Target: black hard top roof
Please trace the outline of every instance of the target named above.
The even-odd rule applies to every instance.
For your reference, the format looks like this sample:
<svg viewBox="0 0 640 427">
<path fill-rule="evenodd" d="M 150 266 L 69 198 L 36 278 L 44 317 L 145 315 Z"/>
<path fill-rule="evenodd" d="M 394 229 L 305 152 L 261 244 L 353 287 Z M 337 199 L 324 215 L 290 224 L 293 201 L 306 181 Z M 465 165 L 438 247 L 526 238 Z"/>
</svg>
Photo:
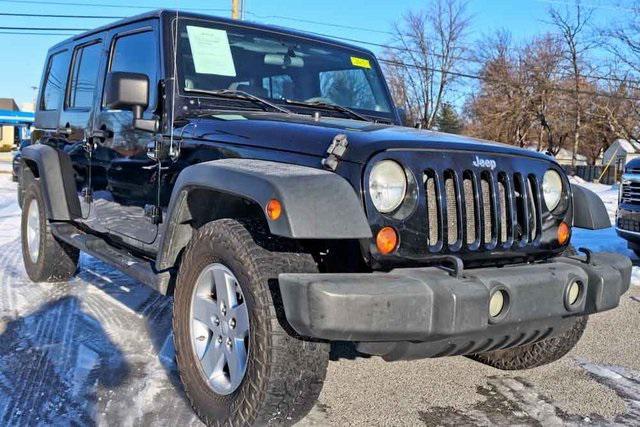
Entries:
<svg viewBox="0 0 640 427">
<path fill-rule="evenodd" d="M 117 27 L 122 26 L 152 18 L 157 18 L 161 19 L 175 16 L 177 13 L 180 18 L 193 18 L 213 21 L 224 24 L 266 31 L 273 31 L 298 37 L 310 39 L 319 41 L 366 53 L 374 56 L 370 50 L 351 44 L 342 42 L 331 38 L 278 26 L 261 24 L 249 21 L 240 21 L 222 17 L 183 11 L 179 11 L 168 9 L 159 9 L 119 20 L 114 22 L 82 33 L 69 38 L 53 46 L 50 50 L 54 50 L 97 33 L 105 32 Z"/>
</svg>

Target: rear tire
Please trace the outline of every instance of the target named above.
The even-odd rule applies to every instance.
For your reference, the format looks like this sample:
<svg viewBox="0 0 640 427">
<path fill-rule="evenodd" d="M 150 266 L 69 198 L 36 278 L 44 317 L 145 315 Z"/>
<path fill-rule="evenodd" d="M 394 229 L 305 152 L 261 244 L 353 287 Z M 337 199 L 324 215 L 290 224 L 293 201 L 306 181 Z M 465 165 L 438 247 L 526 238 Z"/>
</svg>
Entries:
<svg viewBox="0 0 640 427">
<path fill-rule="evenodd" d="M 471 355 L 470 358 L 484 364 L 503 370 L 522 370 L 537 367 L 557 361 L 569 352 L 575 346 L 582 336 L 587 324 L 588 316 L 576 318 L 575 323 L 570 330 L 561 335 L 523 346 L 504 350 L 498 350 L 490 352 Z"/>
<path fill-rule="evenodd" d="M 74 275 L 77 269 L 79 257 L 79 250 L 55 238 L 52 233 L 46 215 L 44 201 L 39 182 L 31 181 L 25 189 L 21 221 L 21 238 L 23 259 L 26 272 L 30 279 L 35 282 L 55 282 L 66 281 Z"/>
<path fill-rule="evenodd" d="M 278 273 L 288 272 L 317 272 L 317 266 L 309 254 L 301 253 L 294 243 L 260 233 L 250 234 L 247 227 L 235 220 L 223 219 L 206 224 L 198 230 L 185 250 L 178 275 L 175 293 L 173 323 L 177 363 L 186 394 L 197 415 L 208 425 L 291 425 L 303 418 L 313 407 L 321 390 L 328 362 L 329 350 L 328 344 L 302 340 L 293 333 L 285 322 L 277 284 Z M 207 378 L 205 365 L 208 346 L 229 339 L 224 337 L 219 341 L 215 336 L 226 335 L 233 326 L 217 327 L 230 320 L 224 311 L 218 311 L 212 318 L 210 333 L 201 333 L 194 339 L 193 333 L 192 302 L 203 273 L 212 267 L 232 273 L 237 285 L 237 303 L 246 305 L 249 320 L 246 370 L 240 383 L 229 387 L 223 394 L 215 384 L 215 379 L 226 373 Z M 211 293 L 213 313 L 221 300 L 217 286 Z M 202 359 L 198 354 L 199 341 L 207 340 L 206 335 L 211 336 L 211 341 L 207 342 Z M 233 366 L 222 361 L 230 380 Z M 219 360 L 227 360 L 234 355 L 229 353 Z"/>
</svg>

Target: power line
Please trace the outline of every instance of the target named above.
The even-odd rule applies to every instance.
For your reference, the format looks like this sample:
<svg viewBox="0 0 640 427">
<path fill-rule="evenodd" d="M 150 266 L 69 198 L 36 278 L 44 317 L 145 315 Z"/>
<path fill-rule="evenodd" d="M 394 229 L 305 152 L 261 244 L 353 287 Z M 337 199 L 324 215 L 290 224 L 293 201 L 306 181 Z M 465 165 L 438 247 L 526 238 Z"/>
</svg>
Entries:
<svg viewBox="0 0 640 427">
<path fill-rule="evenodd" d="M 391 60 L 383 58 L 379 58 L 380 62 L 400 67 L 420 69 L 437 73 L 466 78 L 497 84 L 505 84 L 514 87 L 523 87 L 526 85 L 515 83 L 513 83 L 502 80 L 493 79 L 478 75 L 448 70 L 449 71 L 441 70 L 436 68 L 406 63 L 404 62 Z M 586 95 L 598 97 L 605 97 L 609 98 L 636 101 L 640 101 L 640 98 L 601 93 L 599 92 L 568 89 L 556 86 L 547 86 L 546 89 L 553 92 L 562 92 L 571 94 Z"/>
<path fill-rule="evenodd" d="M 307 23 L 324 26 L 337 28 L 344 29 L 348 29 L 360 31 L 390 35 L 394 35 L 393 32 L 362 27 L 342 24 L 330 23 L 299 18 L 294 17 L 290 17 L 279 15 L 261 15 L 251 12 L 247 11 L 246 13 L 260 19 L 280 19 L 290 21 Z"/>
<path fill-rule="evenodd" d="M 0 2 L 6 3 L 23 4 L 55 5 L 64 6 L 102 7 L 126 9 L 124 8 L 133 9 L 138 9 L 151 10 L 163 8 L 167 6 L 159 6 L 155 7 L 145 6 L 138 6 L 123 4 L 86 3 L 68 2 L 47 1 L 39 0 L 0 0 Z M 220 8 L 199 8 L 195 9 L 182 9 L 185 10 L 212 11 L 221 11 L 228 12 L 230 9 Z"/>
<path fill-rule="evenodd" d="M 581 6 L 590 9 L 598 9 L 611 10 L 615 11 L 618 10 L 630 12 L 635 12 L 636 10 L 632 8 L 628 8 L 619 6 L 609 5 L 605 5 L 589 3 L 581 3 Z M 571 2 L 564 1 L 558 0 L 533 0 L 537 2 L 550 4 L 561 5 L 569 7 L 575 7 L 575 3 Z"/>
<path fill-rule="evenodd" d="M 0 12 L 0 16 L 26 17 L 43 18 L 68 18 L 91 19 L 122 19 L 126 16 L 91 15 L 77 15 L 55 14 L 44 14 L 22 13 L 14 13 Z"/>
<path fill-rule="evenodd" d="M 74 35 L 69 33 L 51 33 L 51 31 L 87 31 L 90 29 L 76 28 L 23 27 L 0 27 L 0 30 L 9 30 L 6 32 L 0 32 L 0 34 L 46 35 Z M 387 59 L 380 59 L 380 62 L 386 63 L 392 65 L 414 68 L 420 68 L 434 72 L 439 72 L 465 78 L 488 81 L 484 77 L 474 74 L 440 70 L 430 67 L 425 67 Z M 387 44 L 377 43 L 362 40 L 307 31 L 307 33 L 319 36 L 332 38 L 339 40 L 368 45 L 394 50 L 419 53 L 418 51 Z M 18 14 L 6 14 L 0 13 L 0 15 L 38 17 L 56 17 L 79 18 L 89 17 L 92 18 L 100 18 L 99 16 L 93 15 L 76 15 Z M 620 83 L 640 83 L 639 81 L 627 80 L 619 78 L 593 75 L 583 75 L 583 77 L 590 78 L 595 80 L 612 81 Z M 44 3 L 33 0 L 0 0 L 0 2 L 33 3 Z M 453 59 L 483 64 L 483 62 L 474 58 L 454 57 Z M 592 92 L 584 92 L 585 95 L 600 96 L 613 96 Z M 108 18 L 116 19 L 121 17 L 112 16 Z M 569 91 L 567 89 L 561 88 L 557 88 L 558 90 Z M 62 3 L 66 5 L 71 5 L 75 3 Z M 640 100 L 633 98 L 624 98 L 631 100 Z M 106 7 L 110 7 L 113 5 L 101 5 Z M 17 33 L 18 29 L 25 32 Z M 433 54 L 437 57 L 443 55 Z M 46 31 L 49 33 L 39 33 L 42 32 Z M 255 17 L 260 15 L 253 14 Z M 90 6 L 98 6 L 94 4 Z M 568 92 L 575 93 L 575 91 Z"/>
<path fill-rule="evenodd" d="M 74 33 L 57 33 L 35 32 L 29 32 L 9 31 L 0 31 L 0 35 L 27 35 L 48 36 L 71 36 L 76 34 Z"/>
<path fill-rule="evenodd" d="M 407 52 L 423 54 L 418 50 L 381 43 L 372 42 L 358 39 L 321 33 L 310 31 L 304 31 L 310 34 L 355 43 L 403 52 Z M 90 19 L 122 19 L 127 16 L 109 16 L 87 15 L 49 14 L 17 13 L 0 13 L 0 16 L 13 16 L 43 18 L 67 18 Z M 583 74 L 582 77 L 598 80 L 620 83 L 625 83 L 640 84 L 640 81 L 590 74 Z M 290 19 L 296 21 L 318 24 L 322 24 L 316 21 L 285 17 L 278 15 L 263 16 L 250 12 L 246 12 L 256 17 L 263 18 L 275 18 Z M 453 56 L 450 59 L 474 63 L 481 65 L 485 63 L 479 59 L 462 56 Z M 344 28 L 367 30 L 366 28 L 360 27 L 347 26 L 336 24 L 328 24 L 326 25 Z M 86 31 L 89 29 L 81 29 L 69 28 L 63 30 L 68 31 L 74 30 L 81 31 Z M 431 56 L 444 57 L 444 55 L 431 52 Z M 373 32 L 379 32 L 387 34 L 395 34 L 390 32 L 371 30 Z M 33 28 L 34 31 L 43 31 L 46 29 L 37 28 Z M 0 2 L 5 1 L 23 1 L 21 0 L 0 0 Z M 31 29 L 25 27 L 24 30 Z"/>
<path fill-rule="evenodd" d="M 90 29 L 71 28 L 41 27 L 22 27 L 4 26 L 0 26 L 0 30 L 14 30 L 37 31 L 87 31 Z"/>
</svg>

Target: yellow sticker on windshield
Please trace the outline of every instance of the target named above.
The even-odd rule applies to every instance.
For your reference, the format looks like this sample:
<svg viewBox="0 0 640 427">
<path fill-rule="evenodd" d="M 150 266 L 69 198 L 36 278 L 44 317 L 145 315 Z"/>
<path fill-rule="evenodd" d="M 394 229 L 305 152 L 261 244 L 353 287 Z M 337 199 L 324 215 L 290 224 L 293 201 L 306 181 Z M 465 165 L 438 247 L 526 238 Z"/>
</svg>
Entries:
<svg viewBox="0 0 640 427">
<path fill-rule="evenodd" d="M 368 59 L 351 56 L 351 62 L 353 66 L 370 69 L 371 67 L 370 61 Z"/>
</svg>

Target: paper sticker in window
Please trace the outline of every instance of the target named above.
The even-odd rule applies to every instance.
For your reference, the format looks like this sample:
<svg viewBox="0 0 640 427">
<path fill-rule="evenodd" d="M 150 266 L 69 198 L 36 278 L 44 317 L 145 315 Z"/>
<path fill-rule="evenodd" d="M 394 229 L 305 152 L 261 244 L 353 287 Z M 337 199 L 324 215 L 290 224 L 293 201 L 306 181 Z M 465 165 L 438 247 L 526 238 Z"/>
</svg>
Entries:
<svg viewBox="0 0 640 427">
<path fill-rule="evenodd" d="M 235 67 L 226 31 L 215 29 L 196 26 L 187 26 L 187 31 L 196 73 L 201 74 L 210 74 L 235 77 L 236 73 Z"/>
<path fill-rule="evenodd" d="M 351 61 L 352 65 L 357 67 L 370 69 L 371 67 L 370 61 L 368 59 L 357 57 L 351 56 Z"/>
</svg>

